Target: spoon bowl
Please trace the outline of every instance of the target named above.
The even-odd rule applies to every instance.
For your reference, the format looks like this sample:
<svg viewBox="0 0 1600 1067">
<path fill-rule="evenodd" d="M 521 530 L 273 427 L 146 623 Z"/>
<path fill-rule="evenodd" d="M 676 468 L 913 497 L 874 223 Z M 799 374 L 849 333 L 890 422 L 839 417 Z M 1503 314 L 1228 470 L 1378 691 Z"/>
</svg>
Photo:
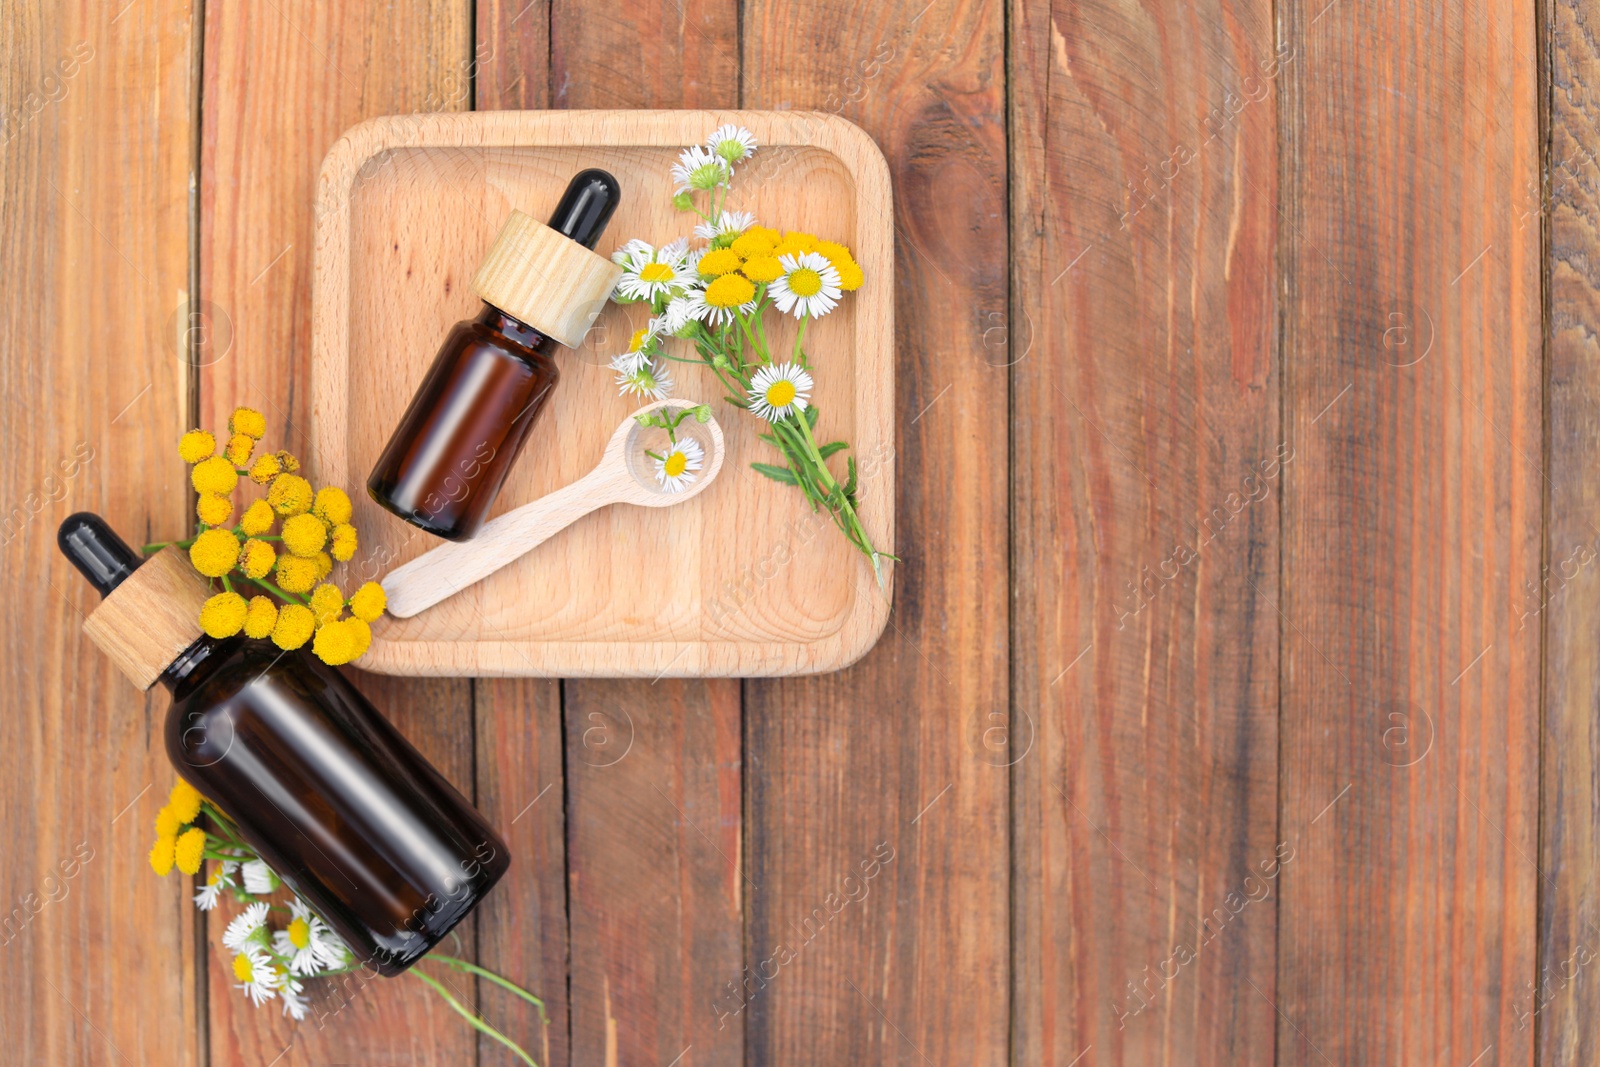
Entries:
<svg viewBox="0 0 1600 1067">
<path fill-rule="evenodd" d="M 722 430 L 714 417 L 702 424 L 691 416 L 682 420 L 675 429 L 679 443 L 692 441 L 699 451 L 699 470 L 685 468 L 677 481 L 662 476 L 657 458 L 667 456 L 671 443 L 664 429 L 639 424 L 639 418 L 664 409 L 678 410 L 697 406 L 683 399 L 666 399 L 639 408 L 614 430 L 596 466 L 583 478 L 491 520 L 469 541 L 443 544 L 391 572 L 382 581 L 390 614 L 405 619 L 467 588 L 515 560 L 578 519 L 603 506 L 621 502 L 643 507 L 664 507 L 682 503 L 702 493 L 721 471 L 725 450 Z"/>
</svg>

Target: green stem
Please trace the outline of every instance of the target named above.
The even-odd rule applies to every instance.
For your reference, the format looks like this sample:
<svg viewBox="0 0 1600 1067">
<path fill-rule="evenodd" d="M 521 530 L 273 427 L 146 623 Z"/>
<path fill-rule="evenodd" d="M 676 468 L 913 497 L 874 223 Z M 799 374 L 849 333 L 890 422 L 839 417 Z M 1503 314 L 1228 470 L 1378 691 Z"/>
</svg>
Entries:
<svg viewBox="0 0 1600 1067">
<path fill-rule="evenodd" d="M 266 579 L 250 578 L 247 575 L 246 580 L 268 590 L 287 602 L 308 605 L 309 600 L 301 596 L 285 591 Z"/>
<path fill-rule="evenodd" d="M 799 326 L 794 344 L 794 349 L 791 358 L 792 362 L 801 361 L 801 346 L 809 320 L 809 316 L 803 315 L 800 320 Z M 806 365 L 802 362 L 802 366 Z"/>
<path fill-rule="evenodd" d="M 404 973 L 414 976 L 429 986 L 455 1011 L 476 1029 L 500 1042 L 514 1052 L 531 1067 L 538 1067 L 536 1061 L 520 1046 L 475 1014 L 452 995 L 441 983 L 414 967 Z"/>
<path fill-rule="evenodd" d="M 487 979 L 535 1005 L 539 1010 L 542 1021 L 548 1026 L 549 1021 L 543 1001 L 524 988 L 495 973 L 470 962 L 454 957 L 438 954 L 430 954 L 428 958 L 456 969 Z"/>
</svg>

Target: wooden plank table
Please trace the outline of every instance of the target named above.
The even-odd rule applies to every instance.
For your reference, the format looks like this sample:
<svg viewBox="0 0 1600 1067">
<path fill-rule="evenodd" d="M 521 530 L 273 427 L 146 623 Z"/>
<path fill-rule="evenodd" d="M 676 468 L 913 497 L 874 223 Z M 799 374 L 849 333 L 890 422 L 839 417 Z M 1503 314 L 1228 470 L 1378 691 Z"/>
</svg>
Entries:
<svg viewBox="0 0 1600 1067">
<path fill-rule="evenodd" d="M 454 947 L 543 995 L 552 1025 L 497 988 L 455 979 L 458 993 L 550 1064 L 1572 1064 L 1600 1058 L 1600 641 L 1600 193 L 1600 26 L 1592 3 L 1171 0 L 1139 6 L 1085 2 L 421 0 L 0 1 L 0 585 L 0 823 L 4 828 L 0 1060 L 54 1064 L 512 1064 L 413 981 L 345 989 L 321 1027 L 245 1004 L 186 885 L 148 873 L 148 826 L 172 777 L 160 743 L 165 696 L 136 693 L 78 632 L 95 597 L 54 550 L 54 527 L 72 510 L 100 510 L 132 537 L 169 537 L 189 515 L 176 435 L 248 401 L 267 412 L 270 439 L 306 451 L 311 234 L 318 163 L 341 130 L 373 114 L 482 108 L 671 107 L 813 108 L 845 115 L 883 146 L 895 184 L 900 564 L 889 630 L 863 662 L 840 674 L 774 681 L 400 681 L 359 673 L 357 682 L 508 837 L 516 863 Z M 833 913 L 844 875 L 875 859 L 866 895 Z"/>
</svg>

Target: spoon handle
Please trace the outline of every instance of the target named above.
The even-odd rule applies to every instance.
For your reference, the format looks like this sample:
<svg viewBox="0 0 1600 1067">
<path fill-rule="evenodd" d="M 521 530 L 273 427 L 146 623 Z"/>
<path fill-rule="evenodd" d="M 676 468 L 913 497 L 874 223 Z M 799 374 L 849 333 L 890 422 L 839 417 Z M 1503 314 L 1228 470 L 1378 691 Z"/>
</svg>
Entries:
<svg viewBox="0 0 1600 1067">
<path fill-rule="evenodd" d="M 402 618 L 411 617 L 461 591 L 517 559 L 569 525 L 598 508 L 621 499 L 616 477 L 601 467 L 578 480 L 486 523 L 472 540 L 443 544 L 391 572 L 382 581 L 389 614 Z"/>
</svg>

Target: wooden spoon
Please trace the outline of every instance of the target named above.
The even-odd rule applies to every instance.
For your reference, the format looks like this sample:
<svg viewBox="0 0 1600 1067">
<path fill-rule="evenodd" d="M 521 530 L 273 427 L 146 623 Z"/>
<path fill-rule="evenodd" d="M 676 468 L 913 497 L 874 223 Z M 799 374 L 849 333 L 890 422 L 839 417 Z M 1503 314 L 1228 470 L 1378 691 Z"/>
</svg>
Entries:
<svg viewBox="0 0 1600 1067">
<path fill-rule="evenodd" d="M 675 398 L 649 404 L 628 417 L 613 433 L 598 464 L 587 476 L 487 522 L 472 540 L 441 545 L 391 572 L 381 582 L 386 594 L 388 614 L 403 618 L 412 616 L 456 594 L 517 559 L 575 521 L 598 508 L 619 502 L 645 507 L 663 507 L 682 503 L 703 491 L 719 474 L 724 456 L 723 433 L 714 417 L 702 426 L 691 417 L 679 424 L 678 437 L 695 436 L 707 453 L 693 483 L 673 494 L 657 484 L 641 439 L 650 429 L 639 425 L 635 418 L 666 407 L 681 408 L 695 406 Z"/>
</svg>

